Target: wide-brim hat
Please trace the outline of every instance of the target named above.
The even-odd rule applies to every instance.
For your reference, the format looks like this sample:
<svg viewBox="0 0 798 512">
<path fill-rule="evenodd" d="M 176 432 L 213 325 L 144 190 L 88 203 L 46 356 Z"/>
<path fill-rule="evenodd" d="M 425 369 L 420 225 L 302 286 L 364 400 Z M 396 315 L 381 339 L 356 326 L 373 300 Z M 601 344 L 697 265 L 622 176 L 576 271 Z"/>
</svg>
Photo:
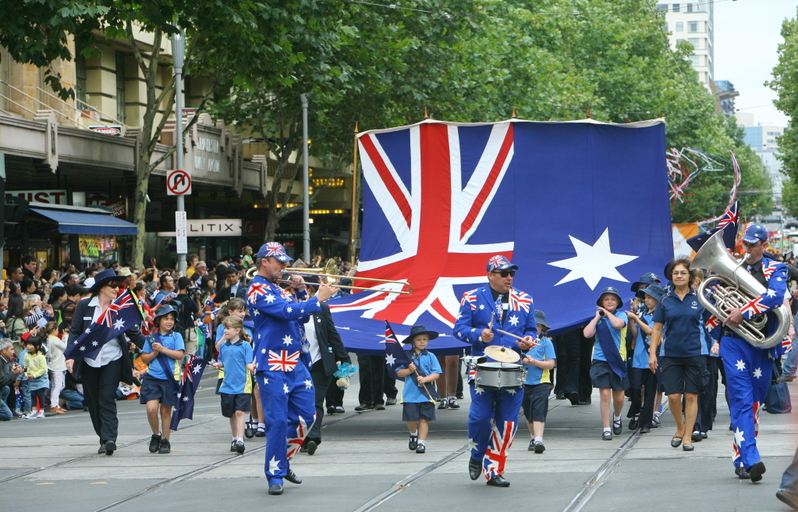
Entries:
<svg viewBox="0 0 798 512">
<path fill-rule="evenodd" d="M 258 258 L 274 257 L 279 261 L 286 263 L 291 263 L 294 259 L 288 256 L 283 245 L 277 242 L 269 242 L 262 245 L 259 250 L 256 256 Z"/>
<path fill-rule="evenodd" d="M 171 313 L 174 313 L 176 319 L 178 313 L 176 309 L 169 305 L 162 305 L 156 312 L 154 318 L 155 319 L 165 316 Z"/>
<path fill-rule="evenodd" d="M 641 294 L 645 294 L 650 296 L 659 302 L 665 294 L 666 290 L 662 287 L 658 285 L 654 284 L 649 286 L 646 288 L 640 291 Z"/>
<path fill-rule="evenodd" d="M 535 317 L 536 323 L 541 325 L 548 329 L 550 328 L 549 323 L 548 325 L 547 320 L 545 312 L 541 311 L 542 310 L 535 309 Z"/>
<path fill-rule="evenodd" d="M 605 287 L 596 302 L 598 306 L 603 307 L 601 303 L 602 299 L 605 294 L 610 294 L 615 295 L 618 300 L 619 305 L 618 307 L 622 306 L 624 302 L 617 289 L 613 287 Z"/>
<path fill-rule="evenodd" d="M 517 270 L 518 266 L 511 263 L 505 256 L 501 255 L 495 255 L 488 260 L 487 267 L 487 272 L 490 273 L 499 270 Z"/>
<path fill-rule="evenodd" d="M 631 291 L 637 292 L 643 284 L 647 285 L 658 284 L 662 284 L 660 279 L 655 273 L 649 272 L 642 276 L 638 281 L 634 282 L 631 286 Z"/>
<path fill-rule="evenodd" d="M 119 270 L 117 275 L 121 277 L 126 277 L 132 275 L 132 270 L 128 267 L 121 267 Z"/>
<path fill-rule="evenodd" d="M 405 341 L 412 344 L 413 337 L 421 335 L 426 334 L 430 340 L 435 339 L 440 335 L 436 332 L 427 330 L 423 324 L 413 325 L 409 335 Z"/>
<path fill-rule="evenodd" d="M 126 279 L 120 276 L 112 269 L 108 269 L 97 273 L 93 276 L 94 278 L 94 282 L 89 289 L 92 294 L 97 293 L 103 286 L 112 281 L 122 282 Z"/>
</svg>

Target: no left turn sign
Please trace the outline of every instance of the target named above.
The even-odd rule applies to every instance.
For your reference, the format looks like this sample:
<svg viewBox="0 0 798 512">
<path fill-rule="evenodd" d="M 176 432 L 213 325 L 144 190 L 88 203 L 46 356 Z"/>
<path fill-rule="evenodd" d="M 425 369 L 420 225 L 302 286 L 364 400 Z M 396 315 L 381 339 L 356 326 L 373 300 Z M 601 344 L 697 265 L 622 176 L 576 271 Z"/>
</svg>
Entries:
<svg viewBox="0 0 798 512">
<path fill-rule="evenodd" d="M 167 194 L 173 196 L 191 194 L 192 184 L 190 175 L 185 170 L 171 170 L 167 175 Z"/>
</svg>

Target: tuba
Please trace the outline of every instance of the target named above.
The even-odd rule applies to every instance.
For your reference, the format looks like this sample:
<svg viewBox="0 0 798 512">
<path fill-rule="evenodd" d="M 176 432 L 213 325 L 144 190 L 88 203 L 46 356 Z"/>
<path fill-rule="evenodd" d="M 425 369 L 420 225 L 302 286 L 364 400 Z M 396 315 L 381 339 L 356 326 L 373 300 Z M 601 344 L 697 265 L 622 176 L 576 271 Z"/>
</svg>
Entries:
<svg viewBox="0 0 798 512">
<path fill-rule="evenodd" d="M 698 300 L 706 309 L 723 322 L 729 316 L 725 309 L 736 308 L 740 309 L 767 291 L 757 280 L 741 267 L 745 262 L 745 258 L 738 261 L 729 253 L 723 240 L 723 230 L 719 230 L 700 248 L 692 262 L 691 266 L 711 271 L 714 275 L 709 275 L 698 288 Z M 727 326 L 755 347 L 765 349 L 773 347 L 780 343 L 787 332 L 791 321 L 790 310 L 783 304 L 777 308 L 749 320 L 745 320 L 738 326 Z M 769 337 L 766 328 L 769 314 L 773 314 L 778 322 Z"/>
</svg>

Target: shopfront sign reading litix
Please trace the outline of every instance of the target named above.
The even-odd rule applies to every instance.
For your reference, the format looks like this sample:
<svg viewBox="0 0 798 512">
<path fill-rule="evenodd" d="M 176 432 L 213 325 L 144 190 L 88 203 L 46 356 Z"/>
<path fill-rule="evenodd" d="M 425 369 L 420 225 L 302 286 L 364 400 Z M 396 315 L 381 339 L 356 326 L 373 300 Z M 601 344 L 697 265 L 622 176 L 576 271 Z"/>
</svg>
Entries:
<svg viewBox="0 0 798 512">
<path fill-rule="evenodd" d="M 187 233 L 187 237 L 238 237 L 242 236 L 242 219 L 187 219 L 187 224 L 186 229 Z M 176 232 L 158 232 L 157 236 L 162 237 L 176 237 Z"/>
</svg>

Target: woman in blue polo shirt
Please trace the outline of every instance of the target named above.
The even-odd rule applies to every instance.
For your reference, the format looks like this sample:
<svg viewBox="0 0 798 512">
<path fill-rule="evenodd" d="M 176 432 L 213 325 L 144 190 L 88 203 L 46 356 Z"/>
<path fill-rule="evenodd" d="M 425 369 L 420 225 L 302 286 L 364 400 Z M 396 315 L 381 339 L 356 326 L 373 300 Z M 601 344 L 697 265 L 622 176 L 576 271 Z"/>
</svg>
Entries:
<svg viewBox="0 0 798 512">
<path fill-rule="evenodd" d="M 656 372 L 659 364 L 660 374 L 660 381 L 669 400 L 670 409 L 676 423 L 677 429 L 671 441 L 671 446 L 675 448 L 681 444 L 684 451 L 691 451 L 695 448 L 690 441 L 690 435 L 695 423 L 697 412 L 697 395 L 704 387 L 703 380 L 706 372 L 705 357 L 708 353 L 706 341 L 706 331 L 704 327 L 708 314 L 698 300 L 695 290 L 691 288 L 690 259 L 680 258 L 669 263 L 665 269 L 665 275 L 672 283 L 664 297 L 660 301 L 654 313 L 654 325 L 650 344 L 649 367 L 652 372 Z M 682 413 L 682 395 L 685 400 L 684 417 Z M 666 340 L 660 345 L 664 332 Z M 660 347 L 658 360 L 657 347 Z"/>
</svg>

